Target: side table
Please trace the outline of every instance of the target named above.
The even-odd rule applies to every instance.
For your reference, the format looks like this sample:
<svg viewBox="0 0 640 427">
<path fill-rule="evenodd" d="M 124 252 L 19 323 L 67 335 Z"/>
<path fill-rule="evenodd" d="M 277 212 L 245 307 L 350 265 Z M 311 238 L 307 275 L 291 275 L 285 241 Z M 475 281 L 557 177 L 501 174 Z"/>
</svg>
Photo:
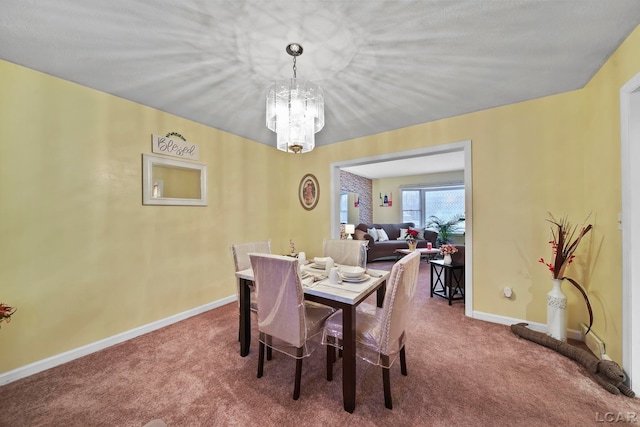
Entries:
<svg viewBox="0 0 640 427">
<path fill-rule="evenodd" d="M 448 300 L 450 306 L 454 300 L 464 300 L 464 283 L 465 265 L 460 263 L 444 264 L 444 260 L 429 260 L 430 266 L 431 285 L 430 296 L 436 295 Z M 459 293 L 459 296 L 453 296 Z"/>
<path fill-rule="evenodd" d="M 424 248 L 417 248 L 414 250 L 420 252 L 420 256 L 426 258 L 427 260 L 439 253 L 439 249 L 435 248 L 430 249 Z M 402 257 L 408 255 L 412 252 L 409 248 L 405 249 L 396 249 L 394 251 L 397 255 L 396 262 Z"/>
</svg>

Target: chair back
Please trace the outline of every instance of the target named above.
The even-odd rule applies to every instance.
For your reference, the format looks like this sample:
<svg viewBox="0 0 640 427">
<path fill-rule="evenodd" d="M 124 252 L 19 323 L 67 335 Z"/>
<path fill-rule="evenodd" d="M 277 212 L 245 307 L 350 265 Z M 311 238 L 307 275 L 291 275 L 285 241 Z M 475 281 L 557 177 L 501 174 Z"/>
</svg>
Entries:
<svg viewBox="0 0 640 427">
<path fill-rule="evenodd" d="M 380 353 L 389 357 L 389 366 L 395 358 L 390 356 L 397 355 L 405 342 L 405 331 L 407 323 L 411 315 L 411 304 L 415 293 L 419 270 L 420 256 L 419 251 L 414 251 L 393 265 L 387 284 L 386 292 L 382 310 L 383 310 L 381 325 L 382 329 L 380 339 Z"/>
<path fill-rule="evenodd" d="M 270 240 L 263 240 L 265 241 L 260 241 L 237 244 L 232 244 L 232 251 L 236 272 L 247 269 L 251 267 L 249 253 L 271 253 Z"/>
<path fill-rule="evenodd" d="M 367 240 L 335 239 L 325 239 L 323 244 L 325 257 L 331 257 L 335 263 L 350 266 L 359 266 L 366 269 L 366 253 L 368 242 Z"/>
<path fill-rule="evenodd" d="M 306 327 L 304 295 L 298 268 L 298 259 L 291 257 L 278 255 L 251 253 L 250 257 L 257 297 L 258 315 L 258 331 L 298 348 L 303 346 L 306 340 Z"/>
</svg>

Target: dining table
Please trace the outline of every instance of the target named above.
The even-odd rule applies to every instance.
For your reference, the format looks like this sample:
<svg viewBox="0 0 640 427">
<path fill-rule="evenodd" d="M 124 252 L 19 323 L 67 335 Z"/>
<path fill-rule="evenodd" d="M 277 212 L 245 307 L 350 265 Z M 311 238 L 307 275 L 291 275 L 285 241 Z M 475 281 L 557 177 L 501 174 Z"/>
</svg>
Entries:
<svg viewBox="0 0 640 427">
<path fill-rule="evenodd" d="M 307 272 L 306 276 L 312 276 L 312 280 L 302 280 L 305 300 L 320 303 L 343 311 L 342 319 L 343 323 L 343 347 L 342 351 L 343 371 L 343 403 L 345 412 L 353 413 L 355 408 L 356 392 L 356 307 L 376 291 L 376 303 L 378 307 L 382 307 L 386 288 L 386 282 L 391 272 L 385 270 L 367 269 L 365 273 L 367 277 L 355 282 L 348 282 L 344 280 L 340 283 L 330 283 L 323 270 L 315 268 L 312 263 L 302 266 L 302 272 Z M 243 358 L 249 354 L 251 335 L 250 289 L 254 279 L 253 272 L 250 268 L 236 272 L 236 276 L 240 283 L 239 299 L 240 311 L 240 354 Z"/>
</svg>

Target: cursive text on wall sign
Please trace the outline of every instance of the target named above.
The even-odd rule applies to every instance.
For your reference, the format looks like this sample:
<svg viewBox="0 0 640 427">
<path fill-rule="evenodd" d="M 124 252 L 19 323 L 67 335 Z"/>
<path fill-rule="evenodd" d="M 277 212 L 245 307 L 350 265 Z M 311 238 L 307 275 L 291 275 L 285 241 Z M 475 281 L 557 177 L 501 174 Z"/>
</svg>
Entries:
<svg viewBox="0 0 640 427">
<path fill-rule="evenodd" d="M 197 144 L 190 143 L 179 139 L 174 139 L 159 135 L 152 135 L 152 152 L 154 153 L 163 154 L 176 157 L 198 160 L 199 158 L 199 148 Z"/>
</svg>

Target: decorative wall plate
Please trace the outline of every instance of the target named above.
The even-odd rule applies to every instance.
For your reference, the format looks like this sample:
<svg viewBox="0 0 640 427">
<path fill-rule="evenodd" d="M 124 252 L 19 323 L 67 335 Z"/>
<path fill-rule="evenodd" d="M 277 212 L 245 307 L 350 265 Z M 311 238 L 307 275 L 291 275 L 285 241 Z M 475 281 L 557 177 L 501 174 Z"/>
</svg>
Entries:
<svg viewBox="0 0 640 427">
<path fill-rule="evenodd" d="M 301 204 L 304 209 L 309 210 L 314 209 L 318 202 L 320 193 L 319 185 L 317 180 L 315 176 L 311 174 L 306 174 L 302 179 L 299 186 L 299 199 Z"/>
</svg>

